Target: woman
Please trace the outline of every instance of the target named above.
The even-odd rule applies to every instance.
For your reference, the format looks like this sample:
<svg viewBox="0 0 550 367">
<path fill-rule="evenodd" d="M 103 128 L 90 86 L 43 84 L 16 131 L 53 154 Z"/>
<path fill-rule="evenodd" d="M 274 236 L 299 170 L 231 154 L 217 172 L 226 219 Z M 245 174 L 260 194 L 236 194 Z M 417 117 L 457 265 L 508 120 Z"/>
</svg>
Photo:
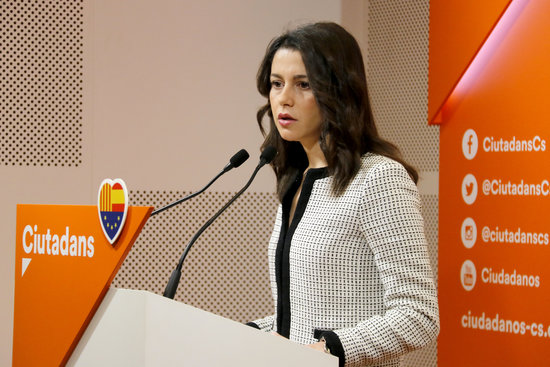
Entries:
<svg viewBox="0 0 550 367">
<path fill-rule="evenodd" d="M 257 120 L 266 139 L 263 146 L 274 145 L 279 152 L 272 164 L 277 180 L 277 190 L 281 203 L 268 249 L 270 276 L 276 314 L 249 324 L 263 330 L 275 332 L 289 339 L 338 356 L 341 366 L 399 366 L 399 356 L 430 343 L 437 337 L 439 330 L 437 295 L 429 262 L 418 193 L 415 184 L 418 173 L 401 159 L 396 147 L 379 137 L 372 118 L 361 52 L 355 39 L 339 25 L 332 23 L 316 23 L 285 33 L 271 42 L 258 72 L 257 83 L 259 92 L 269 100 L 258 112 Z M 268 130 L 263 127 L 264 119 L 269 122 Z"/>
</svg>

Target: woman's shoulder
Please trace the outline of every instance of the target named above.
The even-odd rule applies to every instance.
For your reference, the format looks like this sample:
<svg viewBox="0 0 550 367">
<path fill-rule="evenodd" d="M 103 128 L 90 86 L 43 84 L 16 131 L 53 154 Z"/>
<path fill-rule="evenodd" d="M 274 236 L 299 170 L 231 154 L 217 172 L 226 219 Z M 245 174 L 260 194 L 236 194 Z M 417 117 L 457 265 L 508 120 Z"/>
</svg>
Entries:
<svg viewBox="0 0 550 367">
<path fill-rule="evenodd" d="M 400 171 L 401 170 L 406 171 L 405 167 L 400 163 L 388 157 L 373 153 L 365 153 L 361 158 L 361 165 L 358 173 L 367 174 L 372 173 L 375 171 L 396 170 Z"/>
<path fill-rule="evenodd" d="M 374 205 L 373 202 L 379 202 L 384 199 L 391 198 L 400 201 L 404 206 L 404 203 L 414 203 L 414 205 L 421 206 L 416 185 L 409 175 L 405 167 L 400 163 L 390 158 L 376 154 L 368 153 L 362 156 L 362 163 L 360 169 L 348 187 L 348 194 L 361 199 L 360 200 L 361 205 Z"/>
<path fill-rule="evenodd" d="M 388 157 L 372 153 L 365 153 L 361 159 L 361 166 L 354 180 L 358 184 L 364 186 L 364 185 L 391 184 L 396 184 L 399 182 L 406 185 L 416 186 L 410 176 L 405 167 L 400 163 Z"/>
</svg>

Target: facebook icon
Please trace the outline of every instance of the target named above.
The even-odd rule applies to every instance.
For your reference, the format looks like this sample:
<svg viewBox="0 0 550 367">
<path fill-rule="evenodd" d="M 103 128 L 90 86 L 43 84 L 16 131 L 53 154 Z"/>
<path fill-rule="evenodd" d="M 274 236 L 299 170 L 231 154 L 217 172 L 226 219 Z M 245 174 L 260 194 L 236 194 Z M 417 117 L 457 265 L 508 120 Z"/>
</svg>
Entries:
<svg viewBox="0 0 550 367">
<path fill-rule="evenodd" d="M 462 150 L 464 155 L 466 159 L 471 160 L 476 156 L 478 148 L 478 140 L 477 135 L 473 129 L 469 129 L 463 134 L 462 145 Z"/>
</svg>

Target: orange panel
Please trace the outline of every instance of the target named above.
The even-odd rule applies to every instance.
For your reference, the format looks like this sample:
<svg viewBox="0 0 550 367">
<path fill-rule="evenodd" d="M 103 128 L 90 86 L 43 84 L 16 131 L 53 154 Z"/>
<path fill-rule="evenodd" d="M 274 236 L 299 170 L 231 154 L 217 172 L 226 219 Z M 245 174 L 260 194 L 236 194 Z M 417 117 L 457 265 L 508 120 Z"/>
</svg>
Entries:
<svg viewBox="0 0 550 367">
<path fill-rule="evenodd" d="M 152 207 L 130 207 L 125 226 L 114 247 L 108 242 L 101 229 L 97 206 L 18 205 L 17 210 L 13 357 L 13 366 L 58 366 L 66 363 L 109 287 L 115 275 L 151 212 Z"/>
<path fill-rule="evenodd" d="M 509 9 L 518 11 L 504 36 L 475 78 L 461 91 L 460 102 L 452 107 L 452 113 L 445 114 L 445 122 L 440 129 L 439 234 L 439 293 L 441 328 L 438 347 L 438 364 L 445 367 L 518 366 L 548 366 L 550 359 L 550 242 L 550 131 L 550 21 L 550 0 L 514 0 Z"/>
</svg>

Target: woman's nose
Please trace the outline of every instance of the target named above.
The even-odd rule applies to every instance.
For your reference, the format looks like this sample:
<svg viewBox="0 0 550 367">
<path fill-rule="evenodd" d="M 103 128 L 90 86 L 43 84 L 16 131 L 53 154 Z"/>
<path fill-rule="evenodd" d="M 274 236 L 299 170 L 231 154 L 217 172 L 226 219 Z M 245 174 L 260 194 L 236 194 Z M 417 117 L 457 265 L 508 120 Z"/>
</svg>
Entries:
<svg viewBox="0 0 550 367">
<path fill-rule="evenodd" d="M 294 104 L 294 96 L 293 91 L 291 85 L 287 84 L 288 85 L 285 85 L 281 92 L 279 102 L 281 105 L 286 106 L 286 105 L 291 106 Z"/>
</svg>

